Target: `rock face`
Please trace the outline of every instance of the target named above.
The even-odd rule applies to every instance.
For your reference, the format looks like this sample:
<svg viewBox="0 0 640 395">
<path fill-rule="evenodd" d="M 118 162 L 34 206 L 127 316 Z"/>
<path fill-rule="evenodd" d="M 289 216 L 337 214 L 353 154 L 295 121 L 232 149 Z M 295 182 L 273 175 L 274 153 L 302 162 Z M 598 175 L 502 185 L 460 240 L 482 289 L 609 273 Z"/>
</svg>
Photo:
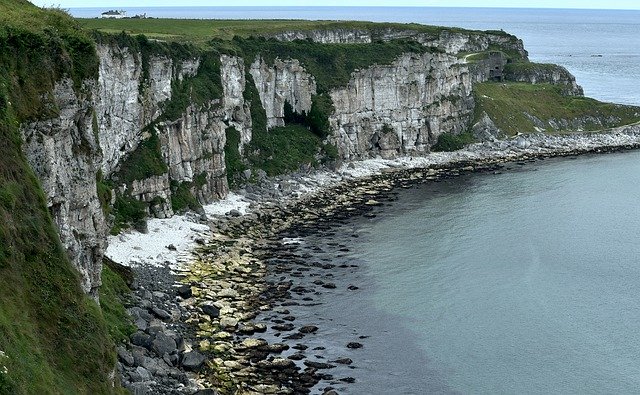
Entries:
<svg viewBox="0 0 640 395">
<path fill-rule="evenodd" d="M 453 54 L 461 52 L 476 52 L 485 51 L 492 47 L 497 47 L 505 50 L 517 52 L 525 61 L 529 58 L 522 41 L 516 37 L 502 32 L 479 32 L 451 30 L 443 29 L 437 33 L 408 29 L 385 28 L 368 30 L 364 29 L 320 29 L 304 31 L 288 31 L 272 35 L 276 39 L 284 41 L 305 40 L 322 43 L 370 43 L 376 40 L 388 41 L 395 39 L 409 39 L 417 41 L 426 46 L 438 48 L 448 53 Z"/>
<path fill-rule="evenodd" d="M 97 299 L 98 289 L 101 284 L 101 264 L 106 243 L 107 226 L 96 190 L 96 175 L 100 167 L 102 158 L 97 138 L 97 130 L 93 129 L 94 110 L 89 99 L 92 85 L 85 86 L 85 92 L 78 93 L 73 90 L 73 82 L 69 79 L 64 79 L 55 86 L 53 95 L 59 116 L 50 119 L 22 125 L 21 130 L 24 141 L 23 149 L 32 168 L 40 180 L 47 199 L 48 206 L 58 229 L 61 242 L 81 276 L 83 290 Z"/>
<path fill-rule="evenodd" d="M 198 76 L 201 60 L 157 54 L 142 54 L 129 47 L 99 43 L 96 48 L 100 61 L 97 80 L 85 81 L 82 92 L 75 91 L 70 80 L 60 80 L 52 93 L 57 114 L 49 119 L 22 125 L 23 149 L 41 181 L 63 245 L 81 274 L 83 289 L 95 297 L 100 283 L 101 265 L 108 226 L 97 193 L 96 179 L 100 170 L 106 179 L 115 174 L 150 133 L 156 133 L 160 143 L 160 155 L 168 171 L 144 179 L 132 180 L 115 188 L 149 204 L 149 214 L 161 218 L 173 216 L 171 197 L 176 184 L 186 183 L 199 202 L 204 204 L 225 196 L 228 190 L 225 161 L 226 131 L 233 127 L 240 133 L 239 152 L 252 138 L 251 104 L 245 99 L 250 74 L 266 113 L 269 128 L 284 125 L 284 110 L 286 102 L 299 114 L 310 111 L 317 88 L 315 79 L 297 59 L 277 59 L 270 64 L 260 57 L 250 60 L 228 54 L 219 57 L 221 97 L 202 104 L 187 103 L 182 113 L 169 120 L 161 118 L 166 102 L 173 99 L 174 90 L 187 78 Z M 395 29 L 335 29 L 280 33 L 275 37 L 281 40 L 309 39 L 321 43 L 367 43 L 377 40 L 412 39 L 434 49 L 424 54 L 404 54 L 389 65 L 376 65 L 353 72 L 347 85 L 328 92 L 336 111 L 328 117 L 333 133 L 326 139 L 337 147 L 342 160 L 351 160 L 379 156 L 386 158 L 425 153 L 441 133 L 459 133 L 467 129 L 473 113 L 472 83 L 490 78 L 490 74 L 466 62 L 458 53 L 483 51 L 497 47 L 526 59 L 527 54 L 519 39 L 503 33 L 483 33 L 446 30 L 435 32 Z M 575 94 L 581 93 L 572 76 L 565 69 L 559 68 L 543 75 L 522 72 L 510 75 L 514 80 L 559 83 Z M 486 122 L 476 127 L 482 133 L 493 128 Z"/>
<path fill-rule="evenodd" d="M 565 68 L 561 66 L 552 64 L 542 64 L 537 67 L 529 67 L 534 64 L 525 64 L 520 67 L 513 65 L 506 67 L 505 72 L 505 79 L 512 81 L 536 84 L 544 83 L 548 84 L 559 85 L 563 87 L 563 94 L 571 96 L 584 96 L 583 88 L 577 84 L 575 77 Z"/>
<path fill-rule="evenodd" d="M 239 149 L 241 153 L 243 146 L 251 141 L 252 133 L 252 124 L 250 106 L 246 103 L 243 95 L 246 87 L 245 68 L 244 59 L 235 56 L 221 55 L 221 76 L 223 88 L 223 92 L 222 105 L 225 112 L 224 117 L 224 121 L 228 122 L 230 126 L 235 128 L 241 135 Z"/>
<path fill-rule="evenodd" d="M 226 196 L 228 189 L 224 156 L 224 147 L 226 142 L 224 116 L 224 109 L 220 108 L 219 102 L 211 102 L 207 108 L 199 108 L 194 105 L 189 106 L 181 119 L 171 122 L 164 122 L 157 125 L 158 134 L 160 138 L 162 155 L 169 169 L 169 177 L 173 180 L 179 182 L 195 182 L 197 186 L 195 195 L 203 205 Z"/>
<path fill-rule="evenodd" d="M 422 55 L 406 54 L 388 66 L 376 66 L 354 73 L 347 87 L 331 91 L 331 97 L 337 112 L 329 119 L 335 134 L 330 138 L 338 148 L 341 157 L 347 160 L 361 159 L 377 155 L 388 158 L 403 154 L 415 154 L 428 152 L 430 144 L 434 143 L 441 132 L 459 133 L 465 130 L 472 116 L 474 104 L 471 92 L 472 86 L 469 71 L 466 65 L 451 55 L 426 53 Z"/>
<path fill-rule="evenodd" d="M 283 60 L 277 59 L 271 67 L 263 59 L 259 58 L 252 63 L 250 71 L 259 93 L 260 98 L 267 115 L 267 124 L 269 128 L 284 125 L 284 105 L 287 101 L 296 113 L 309 112 L 312 102 L 312 96 L 316 94 L 316 86 L 315 79 L 301 66 L 299 61 L 295 59 Z"/>
</svg>

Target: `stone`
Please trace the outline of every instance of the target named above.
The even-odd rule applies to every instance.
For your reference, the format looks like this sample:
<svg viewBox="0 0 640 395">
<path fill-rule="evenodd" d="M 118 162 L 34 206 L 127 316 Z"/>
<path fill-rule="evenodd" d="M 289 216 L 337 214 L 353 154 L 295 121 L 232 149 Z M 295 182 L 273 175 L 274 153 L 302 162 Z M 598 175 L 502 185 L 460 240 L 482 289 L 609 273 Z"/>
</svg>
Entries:
<svg viewBox="0 0 640 395">
<path fill-rule="evenodd" d="M 169 320 L 172 318 L 171 314 L 167 312 L 167 311 L 157 307 L 153 307 L 155 308 L 152 308 L 152 313 L 153 311 L 154 315 L 163 320 Z"/>
<path fill-rule="evenodd" d="M 204 304 L 200 306 L 203 312 L 203 313 L 208 315 L 212 318 L 218 318 L 220 314 L 220 311 L 216 306 L 208 304 Z"/>
<path fill-rule="evenodd" d="M 224 328 L 230 329 L 231 328 L 235 328 L 238 324 L 238 319 L 231 317 L 224 317 L 220 319 L 220 325 Z"/>
<path fill-rule="evenodd" d="M 194 395 L 217 395 L 219 394 L 216 390 L 212 389 L 201 389 L 191 394 Z"/>
<path fill-rule="evenodd" d="M 165 354 L 171 354 L 177 350 L 177 346 L 175 340 L 162 332 L 156 334 L 151 347 L 153 351 L 157 353 L 157 355 L 161 357 Z"/>
<path fill-rule="evenodd" d="M 176 294 L 184 299 L 187 299 L 192 297 L 192 291 L 191 286 L 186 284 L 183 284 L 175 288 Z"/>
<path fill-rule="evenodd" d="M 117 352 L 118 359 L 127 366 L 133 366 L 135 361 L 132 354 L 122 346 L 118 346 L 116 350 Z"/>
<path fill-rule="evenodd" d="M 134 333 L 130 336 L 130 340 L 132 344 L 142 347 L 147 348 L 151 345 L 151 336 L 143 332 L 138 331 Z"/>
<path fill-rule="evenodd" d="M 184 354 L 182 358 L 181 365 L 184 369 L 192 371 L 196 371 L 200 369 L 207 359 L 201 354 L 196 351 L 192 351 Z"/>
<path fill-rule="evenodd" d="M 308 326 L 304 326 L 299 329 L 299 332 L 307 334 L 311 333 L 315 333 L 318 329 L 318 327 L 313 325 L 306 325 Z"/>
<path fill-rule="evenodd" d="M 307 366 L 316 369 L 328 369 L 335 368 L 335 365 L 333 365 L 325 363 L 313 361 L 308 361 L 308 360 L 303 362 L 305 366 Z"/>
<path fill-rule="evenodd" d="M 356 349 L 362 348 L 364 346 L 360 343 L 356 342 L 351 342 L 347 344 L 347 348 Z"/>
<path fill-rule="evenodd" d="M 260 339 L 247 338 L 242 341 L 241 345 L 246 348 L 258 348 L 263 347 L 268 345 L 268 343 L 266 340 Z"/>
<path fill-rule="evenodd" d="M 337 359 L 330 362 L 341 364 L 348 365 L 350 365 L 354 362 L 349 358 L 341 358 Z"/>
</svg>

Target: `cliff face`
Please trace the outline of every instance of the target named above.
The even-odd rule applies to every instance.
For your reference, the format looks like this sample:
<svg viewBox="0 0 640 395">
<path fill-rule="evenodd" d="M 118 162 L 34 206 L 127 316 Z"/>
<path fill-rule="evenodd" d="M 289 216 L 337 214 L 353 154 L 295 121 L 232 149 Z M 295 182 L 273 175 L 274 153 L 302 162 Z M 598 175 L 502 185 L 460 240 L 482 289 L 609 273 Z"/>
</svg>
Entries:
<svg viewBox="0 0 640 395">
<path fill-rule="evenodd" d="M 456 56 L 426 53 L 422 55 L 406 54 L 388 66 L 376 66 L 354 73 L 347 87 L 332 91 L 331 96 L 336 110 L 329 120 L 335 133 L 331 138 L 338 148 L 341 157 L 348 160 L 360 159 L 379 154 L 384 158 L 428 152 L 430 144 L 435 143 L 438 135 L 444 132 L 460 133 L 465 130 L 473 111 L 473 102 L 469 69 Z"/>
<path fill-rule="evenodd" d="M 498 48 L 502 50 L 515 52 L 524 60 L 528 60 L 528 54 L 524 47 L 523 41 L 503 32 L 481 32 L 440 29 L 433 31 L 424 31 L 409 29 L 395 28 L 373 29 L 369 30 L 357 29 L 342 29 L 338 28 L 325 30 L 289 31 L 273 34 L 274 38 L 284 41 L 305 40 L 326 44 L 333 43 L 370 43 L 376 40 L 388 41 L 402 39 L 414 40 L 425 46 L 437 48 L 451 54 L 463 52 L 468 53 L 486 51 L 492 48 Z"/>
<path fill-rule="evenodd" d="M 269 128 L 284 125 L 284 109 L 285 101 L 289 103 L 294 111 L 298 113 L 309 112 L 312 104 L 312 96 L 316 94 L 316 84 L 314 78 L 301 66 L 299 61 L 295 59 L 284 60 L 276 59 L 273 65 L 268 65 L 262 58 L 258 58 L 251 65 L 250 71 L 259 93 L 261 101 L 267 116 L 267 124 Z"/>
<path fill-rule="evenodd" d="M 500 48 L 525 60 L 527 55 L 520 40 L 508 35 L 443 30 L 436 34 L 397 29 L 365 30 L 334 29 L 327 31 L 285 32 L 275 36 L 282 41 L 308 39 L 315 42 L 341 44 L 408 39 L 421 43 L 427 51 L 403 54 L 387 65 L 373 64 L 353 71 L 347 85 L 320 92 L 315 78 L 298 59 L 278 59 L 267 61 L 261 54 L 252 59 L 220 53 L 207 66 L 202 58 L 173 56 L 168 52 L 149 53 L 133 46 L 115 43 L 101 43 L 96 47 L 100 62 L 97 80 L 85 81 L 84 93 L 77 93 L 69 80 L 60 81 L 53 93 L 59 110 L 57 116 L 47 120 L 22 125 L 25 151 L 44 188 L 64 246 L 82 275 L 84 291 L 94 295 L 100 284 L 101 263 L 108 227 L 113 219 L 105 216 L 98 197 L 96 178 L 99 171 L 108 179 L 113 179 L 111 205 L 119 198 L 143 201 L 147 215 L 165 218 L 182 208 L 177 202 L 176 194 L 187 194 L 203 205 L 225 196 L 228 191 L 225 151 L 227 143 L 226 133 L 231 127 L 239 132 L 238 152 L 242 155 L 253 140 L 255 111 L 264 109 L 267 129 L 285 125 L 286 105 L 300 115 L 313 113 L 314 98 L 321 93 L 333 102 L 333 109 L 325 115 L 330 131 L 325 141 L 336 146 L 340 159 L 351 160 L 379 156 L 386 158 L 427 153 L 442 132 L 457 134 L 468 130 L 474 109 L 472 84 L 491 78 L 485 66 L 470 66 L 461 54 Z M 199 78 L 199 84 L 207 86 L 213 81 L 221 91 L 207 101 L 197 100 L 193 88 L 189 88 L 176 100 L 176 90 Z M 170 117 L 165 113 L 173 101 L 184 100 L 190 101 Z M 250 89 L 256 90 L 261 109 L 250 98 Z M 204 74 L 203 67 L 210 72 L 213 63 L 218 74 Z M 563 73 L 553 81 L 571 81 Z"/>
<path fill-rule="evenodd" d="M 101 268 L 100 264 L 106 244 L 107 226 L 96 191 L 96 175 L 100 167 L 102 158 L 94 122 L 95 116 L 91 101 L 92 84 L 86 85 L 84 94 L 78 94 L 73 90 L 73 81 L 66 79 L 56 84 L 53 94 L 59 116 L 54 118 L 22 125 L 21 130 L 24 141 L 23 149 L 29 163 L 40 180 L 47 199 L 47 203 L 59 232 L 60 239 L 64 248 L 81 275 L 83 290 L 95 298 L 100 284 Z"/>
<path fill-rule="evenodd" d="M 504 76 L 506 80 L 518 82 L 522 82 L 534 84 L 551 84 L 561 86 L 564 95 L 573 96 L 584 96 L 583 88 L 577 84 L 575 77 L 565 68 L 561 66 L 553 64 L 539 64 L 525 63 L 523 64 L 513 64 L 505 66 L 505 72 Z"/>
</svg>

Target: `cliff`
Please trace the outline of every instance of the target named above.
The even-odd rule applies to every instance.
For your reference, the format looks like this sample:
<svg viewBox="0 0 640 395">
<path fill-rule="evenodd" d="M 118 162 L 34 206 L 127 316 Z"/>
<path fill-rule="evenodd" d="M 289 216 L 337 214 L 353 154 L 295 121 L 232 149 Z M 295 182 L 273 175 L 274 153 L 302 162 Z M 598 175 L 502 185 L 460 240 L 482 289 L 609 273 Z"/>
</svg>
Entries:
<svg viewBox="0 0 640 395">
<path fill-rule="evenodd" d="M 133 225 L 144 231 L 144 218 L 149 215 L 164 218 L 187 209 L 195 210 L 227 194 L 230 182 L 242 182 L 242 176 L 263 168 L 270 174 L 294 170 L 304 164 L 428 153 L 443 133 L 457 135 L 467 133 L 475 117 L 474 85 L 496 78 L 561 85 L 566 94 L 582 95 L 573 78 L 565 69 L 529 64 L 521 40 L 502 32 L 480 32 L 452 29 L 372 24 L 363 29 L 334 27 L 330 29 L 288 30 L 260 37 L 237 37 L 229 41 L 213 41 L 205 48 L 182 43 L 151 41 L 142 36 L 95 34 L 98 73 L 82 82 L 82 92 L 71 90 L 69 80 L 60 80 L 51 93 L 60 111 L 52 118 L 23 123 L 24 152 L 42 183 L 63 244 L 83 276 L 83 289 L 95 296 L 100 283 L 100 266 L 106 232 Z M 295 139 L 306 142 L 305 151 L 279 149 Z"/>
<path fill-rule="evenodd" d="M 38 255 L 46 268 L 51 261 L 66 280 L 54 276 L 66 289 L 41 287 L 49 293 L 70 296 L 68 315 L 80 311 L 81 323 L 69 318 L 69 326 L 86 325 L 99 337 L 95 347 L 105 347 L 104 324 L 74 287 L 98 301 L 107 234 L 133 225 L 144 232 L 146 216 L 165 218 L 186 210 L 201 211 L 201 206 L 227 195 L 230 184 L 243 183 L 264 172 L 270 175 L 326 164 L 375 157 L 391 158 L 403 155 L 421 155 L 444 145 L 441 140 L 468 136 L 470 131 L 487 138 L 526 127 L 503 122 L 501 107 L 492 106 L 487 97 L 508 107 L 515 101 L 514 97 L 485 90 L 535 84 L 559 97 L 582 100 L 582 91 L 565 69 L 529 63 L 522 42 L 511 34 L 395 24 L 334 23 L 251 32 L 228 39 L 159 41 L 140 36 L 94 32 L 91 38 L 58 10 L 45 12 L 19 0 L 20 8 L 1 9 L 11 19 L 28 12 L 37 13 L 43 26 L 11 28 L 1 31 L 0 105 L 3 137 L 12 143 L 4 148 L 15 161 L 0 167 L 3 183 L 0 190 L 3 217 L 16 222 L 23 195 L 35 195 L 21 221 L 29 225 L 29 216 L 36 217 L 37 229 L 22 229 L 18 224 L 0 229 L 3 243 L 19 250 L 1 247 L 2 269 L 11 266 L 16 274 L 33 249 L 28 244 L 16 246 L 14 238 L 28 239 L 30 234 L 49 247 Z M 557 112 L 538 113 L 518 107 L 518 117 L 530 120 L 541 130 L 554 125 L 553 130 L 622 124 L 638 117 L 637 110 L 603 108 L 588 121 L 588 110 L 557 116 Z M 50 280 L 52 276 L 38 272 L 21 274 L 32 281 L 25 289 L 35 288 L 35 277 Z M 22 195 L 11 189 L 15 183 L 30 186 Z M 61 21 L 56 31 L 50 30 L 53 16 Z M 105 364 L 91 367 L 105 376 Z M 47 293 L 41 302 L 48 306 L 52 297 Z M 9 349 L 17 345 L 0 342 L 0 348 Z M 41 49 L 54 47 L 52 54 L 43 55 Z M 105 350 L 103 362 L 113 357 Z M 71 263 L 80 275 L 71 274 Z M 110 25 L 114 21 L 91 21 Z M 10 258 L 15 251 L 22 259 Z"/>
</svg>

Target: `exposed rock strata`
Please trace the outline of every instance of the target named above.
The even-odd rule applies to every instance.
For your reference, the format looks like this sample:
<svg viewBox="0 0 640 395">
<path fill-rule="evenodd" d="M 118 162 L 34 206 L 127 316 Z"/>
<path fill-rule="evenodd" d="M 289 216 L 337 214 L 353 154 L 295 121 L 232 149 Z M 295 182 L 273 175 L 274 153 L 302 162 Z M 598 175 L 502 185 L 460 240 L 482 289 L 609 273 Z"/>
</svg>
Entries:
<svg viewBox="0 0 640 395">
<path fill-rule="evenodd" d="M 64 79 L 55 86 L 53 94 L 58 113 L 57 117 L 22 125 L 21 130 L 24 141 L 23 147 L 26 157 L 42 185 L 50 212 L 58 229 L 61 242 L 71 260 L 81 274 L 81 284 L 84 291 L 97 299 L 98 289 L 101 284 L 101 263 L 105 248 L 107 228 L 101 206 L 96 191 L 96 177 L 102 159 L 93 121 L 94 114 L 90 99 L 90 93 L 92 86 L 88 85 L 83 93 L 75 93 L 72 80 Z"/>
<path fill-rule="evenodd" d="M 284 125 L 284 106 L 287 101 L 297 113 L 309 112 L 312 102 L 312 96 L 316 94 L 316 86 L 315 79 L 303 68 L 298 60 L 294 59 L 282 60 L 276 59 L 273 65 L 268 65 L 262 58 L 258 58 L 251 65 L 250 72 L 254 80 L 267 116 L 267 124 L 269 128 Z"/>
<path fill-rule="evenodd" d="M 452 55 L 426 53 L 422 55 L 406 54 L 388 66 L 375 66 L 354 73 L 347 87 L 334 90 L 330 94 L 337 112 L 331 116 L 330 121 L 334 134 L 331 138 L 338 148 L 341 157 L 347 160 L 361 159 L 377 155 L 387 158 L 403 155 L 428 152 L 429 148 L 443 132 L 459 133 L 465 130 L 472 116 L 474 107 L 471 78 L 467 65 Z"/>
</svg>

